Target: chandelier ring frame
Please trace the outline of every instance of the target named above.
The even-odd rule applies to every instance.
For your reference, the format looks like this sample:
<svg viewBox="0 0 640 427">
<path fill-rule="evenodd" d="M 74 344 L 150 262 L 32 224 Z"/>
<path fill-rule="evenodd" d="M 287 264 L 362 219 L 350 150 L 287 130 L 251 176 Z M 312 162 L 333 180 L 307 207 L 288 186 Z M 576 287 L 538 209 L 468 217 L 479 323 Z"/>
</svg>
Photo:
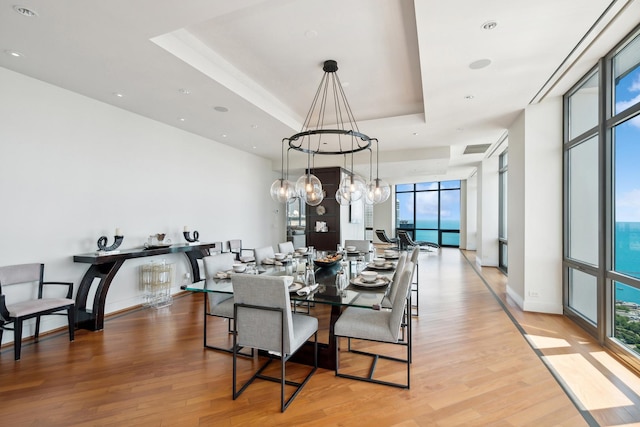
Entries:
<svg viewBox="0 0 640 427">
<path fill-rule="evenodd" d="M 372 141 L 376 140 L 375 138 L 371 138 L 365 134 L 353 130 L 329 129 L 316 129 L 300 132 L 288 138 L 284 138 L 283 140 L 288 142 L 289 148 L 308 154 L 327 155 L 338 155 L 351 154 L 370 149 Z M 324 134 L 330 134 L 345 135 L 357 139 L 357 146 L 349 149 L 342 149 L 335 151 L 324 151 L 319 148 L 317 149 L 306 148 L 303 146 L 304 138 Z M 364 145 L 359 141 L 364 141 Z"/>
</svg>

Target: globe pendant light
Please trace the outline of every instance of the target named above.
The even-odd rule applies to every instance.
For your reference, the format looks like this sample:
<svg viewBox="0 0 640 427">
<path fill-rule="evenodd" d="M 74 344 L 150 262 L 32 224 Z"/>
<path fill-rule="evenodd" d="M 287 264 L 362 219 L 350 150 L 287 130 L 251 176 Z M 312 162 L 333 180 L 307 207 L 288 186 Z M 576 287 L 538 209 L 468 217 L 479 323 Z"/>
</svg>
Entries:
<svg viewBox="0 0 640 427">
<path fill-rule="evenodd" d="M 294 184 L 288 180 L 288 150 L 287 155 L 286 176 L 285 174 L 284 151 L 284 140 L 281 149 L 281 177 L 273 182 L 270 189 L 270 195 L 274 201 L 282 203 L 290 203 L 297 198 Z"/>
<path fill-rule="evenodd" d="M 341 180 L 338 191 L 342 194 L 342 198 L 348 202 L 348 204 L 355 202 L 361 199 L 364 195 L 366 191 L 366 185 L 364 179 L 358 175 L 354 174 L 350 174 Z"/>
<path fill-rule="evenodd" d="M 312 206 L 316 206 L 321 203 L 324 197 L 324 193 L 321 182 L 316 176 L 310 173 L 308 173 L 298 178 L 295 185 L 295 191 L 299 197 L 300 197 L 308 204 Z"/>
<path fill-rule="evenodd" d="M 340 187 L 336 192 L 335 197 L 336 201 L 341 205 L 345 205 L 345 206 L 350 204 L 350 200 L 347 198 L 341 190 Z"/>
<path fill-rule="evenodd" d="M 270 193 L 273 200 L 277 202 L 284 203 L 290 203 L 296 196 L 294 184 L 287 180 L 282 178 L 275 180 L 271 186 Z"/>
<path fill-rule="evenodd" d="M 367 184 L 366 195 L 365 203 L 372 204 L 377 204 L 381 203 L 385 201 L 389 198 L 390 194 L 390 186 L 383 179 L 376 178 L 371 181 Z"/>
<path fill-rule="evenodd" d="M 369 181 L 366 186 L 366 193 L 365 202 L 369 204 L 377 204 L 385 202 L 390 196 L 391 190 L 389 184 L 383 180 L 379 178 L 379 157 L 378 159 L 379 151 L 378 141 L 376 138 L 376 178 Z"/>
</svg>

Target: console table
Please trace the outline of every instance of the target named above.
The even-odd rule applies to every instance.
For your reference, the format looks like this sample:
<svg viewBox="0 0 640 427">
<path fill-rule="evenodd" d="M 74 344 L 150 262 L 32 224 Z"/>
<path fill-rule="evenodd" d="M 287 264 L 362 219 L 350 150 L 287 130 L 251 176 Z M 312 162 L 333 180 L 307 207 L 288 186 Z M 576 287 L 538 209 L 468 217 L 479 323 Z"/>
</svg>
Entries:
<svg viewBox="0 0 640 427">
<path fill-rule="evenodd" d="M 214 252 L 221 252 L 223 242 L 188 244 L 178 244 L 167 247 L 150 249 L 136 249 L 124 250 L 111 254 L 99 255 L 94 252 L 74 256 L 74 262 L 91 264 L 80 283 L 76 297 L 76 327 L 95 331 L 104 328 L 104 314 L 107 292 L 115 275 L 126 260 L 130 259 L 183 252 L 190 262 L 193 283 L 201 280 L 197 260 Z M 100 279 L 95 294 L 92 306 L 87 309 L 87 300 L 90 289 L 95 279 Z"/>
</svg>

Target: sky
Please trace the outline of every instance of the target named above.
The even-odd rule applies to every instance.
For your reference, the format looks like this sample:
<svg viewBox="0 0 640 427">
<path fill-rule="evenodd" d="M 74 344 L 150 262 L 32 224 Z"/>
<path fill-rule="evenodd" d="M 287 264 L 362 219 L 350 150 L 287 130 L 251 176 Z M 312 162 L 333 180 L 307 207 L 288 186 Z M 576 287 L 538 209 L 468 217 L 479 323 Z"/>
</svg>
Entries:
<svg viewBox="0 0 640 427">
<path fill-rule="evenodd" d="M 640 115 L 617 126 L 615 133 L 615 196 L 616 222 L 640 222 Z M 621 79 L 616 86 L 615 93 L 615 111 L 618 113 L 640 102 L 640 63 L 634 70 Z"/>
</svg>

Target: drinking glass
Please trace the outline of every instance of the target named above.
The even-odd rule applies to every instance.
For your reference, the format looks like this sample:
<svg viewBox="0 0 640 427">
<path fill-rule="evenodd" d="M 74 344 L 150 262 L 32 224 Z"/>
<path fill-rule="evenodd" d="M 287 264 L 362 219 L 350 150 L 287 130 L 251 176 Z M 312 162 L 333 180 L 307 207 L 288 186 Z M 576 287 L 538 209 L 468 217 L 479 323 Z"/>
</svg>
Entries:
<svg viewBox="0 0 640 427">
<path fill-rule="evenodd" d="M 364 270 L 365 264 L 365 259 L 364 255 L 359 255 L 356 260 L 356 271 L 358 275 Z"/>
</svg>

